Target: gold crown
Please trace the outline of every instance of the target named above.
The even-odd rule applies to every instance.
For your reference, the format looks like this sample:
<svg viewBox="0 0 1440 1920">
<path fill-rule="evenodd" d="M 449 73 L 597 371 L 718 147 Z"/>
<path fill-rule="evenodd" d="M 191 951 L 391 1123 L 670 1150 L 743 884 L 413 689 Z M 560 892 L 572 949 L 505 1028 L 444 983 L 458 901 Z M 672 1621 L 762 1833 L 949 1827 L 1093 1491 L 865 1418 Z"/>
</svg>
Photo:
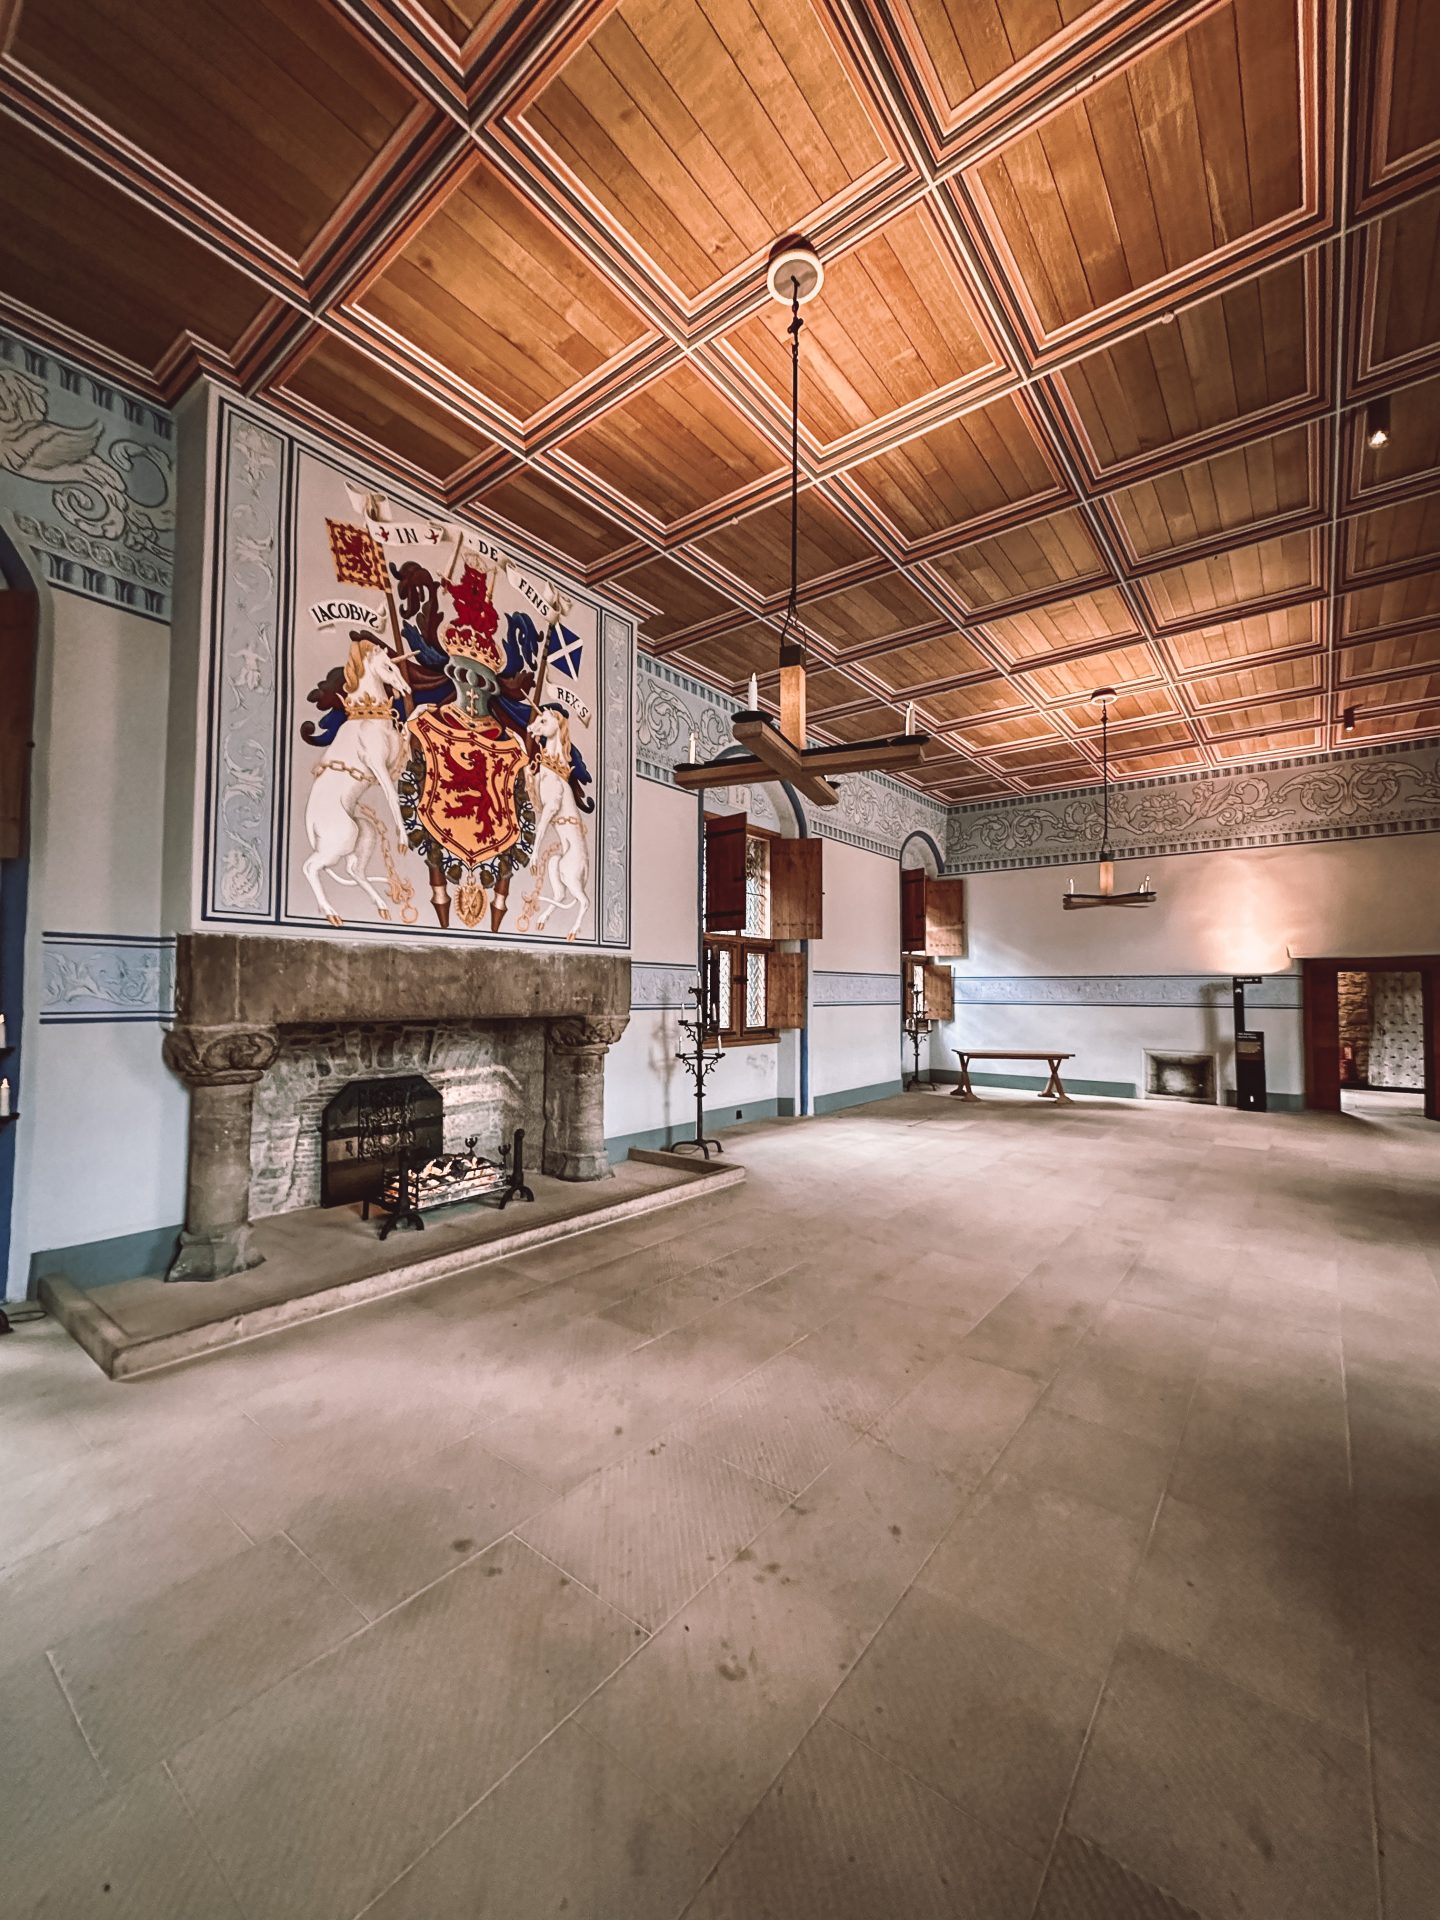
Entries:
<svg viewBox="0 0 1440 1920">
<path fill-rule="evenodd" d="M 348 698 L 343 702 L 347 717 L 352 719 L 375 718 L 392 718 L 392 708 L 390 702 L 374 696 L 366 695 L 353 698 Z"/>
</svg>

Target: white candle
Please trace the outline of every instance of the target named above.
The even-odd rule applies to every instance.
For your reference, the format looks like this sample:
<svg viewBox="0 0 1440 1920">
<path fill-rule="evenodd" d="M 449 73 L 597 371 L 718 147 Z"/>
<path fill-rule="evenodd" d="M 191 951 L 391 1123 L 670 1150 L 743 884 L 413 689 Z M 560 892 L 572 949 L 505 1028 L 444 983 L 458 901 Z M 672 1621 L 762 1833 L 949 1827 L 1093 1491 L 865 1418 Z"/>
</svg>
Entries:
<svg viewBox="0 0 1440 1920">
<path fill-rule="evenodd" d="M 904 730 L 907 736 L 914 733 L 914 701 L 909 701 L 905 710 L 905 725 Z"/>
<path fill-rule="evenodd" d="M 758 711 L 758 684 L 756 674 L 752 672 L 749 679 L 747 698 L 747 706 L 750 711 Z"/>
<path fill-rule="evenodd" d="M 11 1114 L 11 1090 L 8 1078 L 0 1079 L 0 1118 L 7 1117 Z"/>
<path fill-rule="evenodd" d="M 4 1013 L 0 1013 L 0 1049 L 4 1048 L 6 1044 L 6 1026 Z"/>
<path fill-rule="evenodd" d="M 692 729 L 689 734 L 687 757 L 689 764 L 696 764 L 696 734 Z"/>
</svg>

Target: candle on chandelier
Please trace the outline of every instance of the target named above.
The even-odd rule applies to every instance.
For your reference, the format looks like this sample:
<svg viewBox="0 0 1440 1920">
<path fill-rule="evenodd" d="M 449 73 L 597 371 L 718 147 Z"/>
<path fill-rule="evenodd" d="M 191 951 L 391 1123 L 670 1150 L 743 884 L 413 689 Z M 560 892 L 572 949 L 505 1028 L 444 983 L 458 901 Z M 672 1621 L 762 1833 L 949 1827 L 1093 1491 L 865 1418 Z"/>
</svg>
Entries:
<svg viewBox="0 0 1440 1920">
<path fill-rule="evenodd" d="M 914 716 L 915 712 L 914 701 L 909 701 L 906 706 L 904 731 L 907 736 L 913 734 L 915 730 L 914 723 Z"/>
<path fill-rule="evenodd" d="M 758 711 L 758 683 L 756 674 L 752 672 L 749 678 L 747 698 L 747 706 L 750 711 Z"/>
<path fill-rule="evenodd" d="M 11 1117 L 11 1090 L 9 1078 L 2 1078 L 0 1082 L 0 1118 Z"/>
<path fill-rule="evenodd" d="M 689 736 L 687 755 L 688 762 L 691 764 L 696 764 L 696 733 L 691 729 Z"/>
</svg>

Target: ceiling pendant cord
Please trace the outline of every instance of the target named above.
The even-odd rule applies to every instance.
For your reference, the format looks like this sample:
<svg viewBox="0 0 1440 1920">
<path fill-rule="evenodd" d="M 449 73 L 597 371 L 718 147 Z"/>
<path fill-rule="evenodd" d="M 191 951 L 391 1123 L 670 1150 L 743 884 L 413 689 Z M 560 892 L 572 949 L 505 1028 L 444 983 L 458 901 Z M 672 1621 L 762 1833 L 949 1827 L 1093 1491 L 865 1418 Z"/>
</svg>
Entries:
<svg viewBox="0 0 1440 1920">
<path fill-rule="evenodd" d="M 1112 858 L 1109 839 L 1108 736 L 1108 701 L 1102 704 L 1102 841 L 1100 856 L 1102 860 Z"/>
<path fill-rule="evenodd" d="M 787 329 L 791 339 L 790 558 L 790 586 L 785 615 L 781 629 L 781 664 L 795 664 L 804 659 L 802 649 L 794 659 L 786 659 L 787 651 L 794 652 L 796 645 L 791 630 L 798 622 L 798 515 L 800 334 L 804 323 L 800 313 L 800 285 L 798 276 L 791 275 L 791 318 Z"/>
</svg>

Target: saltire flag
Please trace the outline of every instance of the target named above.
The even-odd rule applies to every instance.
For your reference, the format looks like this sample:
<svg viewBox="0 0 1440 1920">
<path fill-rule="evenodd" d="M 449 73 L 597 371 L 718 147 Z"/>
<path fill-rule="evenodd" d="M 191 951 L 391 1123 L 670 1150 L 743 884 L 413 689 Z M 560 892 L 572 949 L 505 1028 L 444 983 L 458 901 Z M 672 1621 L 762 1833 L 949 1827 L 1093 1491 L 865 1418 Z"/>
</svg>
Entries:
<svg viewBox="0 0 1440 1920">
<path fill-rule="evenodd" d="M 581 667 L 584 643 L 574 632 L 557 624 L 551 630 L 549 657 L 557 671 L 571 678 L 577 678 Z"/>
<path fill-rule="evenodd" d="M 382 553 L 371 537 L 368 528 L 326 518 L 335 577 L 338 583 L 385 591 L 388 585 Z"/>
</svg>

